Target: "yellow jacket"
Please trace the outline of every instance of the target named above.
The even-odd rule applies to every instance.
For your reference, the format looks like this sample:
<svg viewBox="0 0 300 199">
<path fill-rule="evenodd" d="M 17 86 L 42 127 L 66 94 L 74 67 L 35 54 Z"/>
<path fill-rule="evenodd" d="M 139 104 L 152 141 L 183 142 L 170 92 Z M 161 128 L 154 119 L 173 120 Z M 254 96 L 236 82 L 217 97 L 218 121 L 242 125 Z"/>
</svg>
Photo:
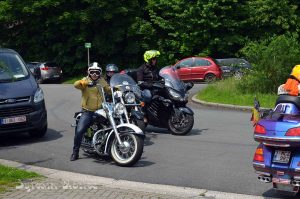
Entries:
<svg viewBox="0 0 300 199">
<path fill-rule="evenodd" d="M 98 88 L 98 86 L 88 87 L 88 83 L 92 82 L 92 80 L 88 77 L 84 77 L 83 79 L 79 80 L 74 83 L 74 87 L 81 90 L 82 94 L 82 98 L 81 105 L 83 109 L 90 111 L 95 111 L 100 108 L 102 107 L 103 97 Z M 101 78 L 97 80 L 97 85 L 103 86 L 105 93 L 110 94 L 111 94 L 111 91 L 109 86 L 106 81 L 102 78 Z"/>
</svg>

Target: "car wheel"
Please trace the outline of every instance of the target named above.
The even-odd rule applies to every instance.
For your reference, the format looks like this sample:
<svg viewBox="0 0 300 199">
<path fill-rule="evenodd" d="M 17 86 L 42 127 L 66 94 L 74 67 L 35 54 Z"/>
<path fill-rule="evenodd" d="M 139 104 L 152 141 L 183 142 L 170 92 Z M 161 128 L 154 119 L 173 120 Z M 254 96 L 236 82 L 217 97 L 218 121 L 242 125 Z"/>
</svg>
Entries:
<svg viewBox="0 0 300 199">
<path fill-rule="evenodd" d="M 215 81 L 216 81 L 216 76 L 215 75 L 210 73 L 211 74 L 207 74 L 204 79 L 206 83 L 211 83 Z"/>
</svg>

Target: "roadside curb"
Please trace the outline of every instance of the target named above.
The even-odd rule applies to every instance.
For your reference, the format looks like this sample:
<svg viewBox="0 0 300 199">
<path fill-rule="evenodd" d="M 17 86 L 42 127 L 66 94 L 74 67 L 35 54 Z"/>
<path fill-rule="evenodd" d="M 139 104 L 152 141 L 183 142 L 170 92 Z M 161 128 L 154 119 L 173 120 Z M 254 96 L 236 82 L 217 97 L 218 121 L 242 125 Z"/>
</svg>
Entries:
<svg viewBox="0 0 300 199">
<path fill-rule="evenodd" d="M 210 102 L 203 101 L 196 98 L 197 94 L 196 94 L 192 97 L 192 101 L 196 103 L 198 103 L 202 105 L 217 107 L 224 108 L 240 110 L 245 111 L 251 111 L 253 107 L 247 106 L 243 106 L 227 104 L 214 103 Z"/>
<path fill-rule="evenodd" d="M 50 179 L 69 181 L 73 181 L 79 183 L 83 183 L 89 185 L 99 185 L 105 188 L 116 189 L 121 189 L 131 191 L 140 191 L 159 194 L 163 194 L 183 198 L 200 198 L 233 199 L 262 199 L 267 197 L 240 194 L 223 192 L 213 191 L 208 190 L 204 189 L 200 189 L 185 187 L 181 187 L 169 185 L 153 184 L 148 183 L 136 182 L 115 179 L 82 174 L 71 172 L 45 168 L 36 166 L 28 165 L 8 160 L 0 159 L 0 164 L 7 166 L 25 170 L 38 173 Z"/>
</svg>

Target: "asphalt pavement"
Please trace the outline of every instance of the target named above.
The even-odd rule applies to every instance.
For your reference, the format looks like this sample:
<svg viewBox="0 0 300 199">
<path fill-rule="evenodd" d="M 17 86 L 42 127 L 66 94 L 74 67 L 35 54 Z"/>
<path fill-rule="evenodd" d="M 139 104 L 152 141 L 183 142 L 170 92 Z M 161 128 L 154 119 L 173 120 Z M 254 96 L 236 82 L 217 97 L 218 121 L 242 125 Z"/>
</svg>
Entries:
<svg viewBox="0 0 300 199">
<path fill-rule="evenodd" d="M 69 98 L 58 99 L 54 94 L 57 90 L 56 86 L 44 85 L 50 90 L 45 102 L 51 101 L 51 108 L 48 107 L 50 127 L 48 131 L 48 138 L 37 143 L 21 140 L 8 141 L 13 143 L 1 143 L 0 152 L 2 159 L 7 152 L 11 161 L 0 159 L 1 164 L 37 172 L 47 177 L 36 182 L 22 182 L 19 187 L 1 195 L 2 198 L 118 198 L 268 198 L 268 194 L 261 196 L 247 194 L 229 193 L 225 192 L 242 190 L 243 184 L 252 183 L 249 179 L 248 174 L 244 175 L 239 162 L 227 158 L 226 154 L 234 154 L 237 147 L 250 152 L 240 151 L 245 155 L 242 165 L 249 165 L 248 156 L 252 156 L 252 149 L 256 145 L 247 143 L 247 139 L 235 146 L 241 139 L 234 137 L 228 139 L 222 136 L 222 132 L 218 128 L 229 122 L 231 113 L 218 113 L 229 115 L 223 123 L 208 123 L 197 115 L 196 122 L 200 121 L 200 126 L 207 126 L 213 130 L 211 135 L 205 133 L 210 129 L 194 129 L 189 137 L 170 137 L 170 135 L 159 134 L 160 138 L 156 140 L 157 133 L 149 133 L 146 149 L 146 154 L 137 167 L 129 168 L 117 168 L 109 163 L 98 159 L 91 161 L 90 157 L 83 157 L 75 163 L 70 164 L 66 159 L 70 154 L 70 141 L 64 142 L 74 135 L 68 135 L 70 130 L 63 126 L 71 124 L 74 109 L 70 105 L 70 100 L 77 99 L 79 104 L 80 96 L 67 89 L 62 93 Z M 199 150 L 200 156 L 193 160 L 193 155 L 187 156 L 177 150 L 191 144 L 197 144 L 187 153 L 194 154 L 193 150 Z M 232 131 L 236 131 L 240 126 L 235 124 L 222 129 L 230 136 Z M 198 170 L 194 166 L 214 169 L 215 175 L 211 172 L 198 174 Z M 215 117 L 218 111 L 204 111 L 200 112 L 210 117 Z M 206 183 L 217 187 L 218 191 L 214 191 L 206 187 L 200 188 Z M 239 177 L 235 175 L 240 175 L 241 180 L 247 183 L 239 183 L 227 186 Z M 164 149 L 164 156 L 160 155 L 161 151 L 154 146 L 166 146 L 169 150 Z M 101 163 L 100 173 L 96 175 L 96 163 Z M 144 177 L 148 182 L 135 181 L 139 176 Z M 262 188 L 260 182 L 255 182 L 255 186 L 260 189 L 265 189 L 265 184 Z M 151 161 L 150 155 L 156 155 L 155 163 Z M 160 173 L 160 177 L 149 172 L 153 170 Z M 240 121 L 245 120 L 244 115 L 239 113 Z M 174 175 L 167 180 L 163 174 Z M 197 135 L 202 135 L 201 140 L 194 140 Z M 218 141 L 212 140 L 214 136 L 220 137 Z M 64 116 L 60 115 L 63 107 L 68 107 L 63 109 Z M 216 182 L 224 175 L 222 182 Z M 251 172 L 251 177 L 255 179 L 255 174 Z M 100 176 L 121 176 L 117 177 L 98 177 Z M 174 144 L 170 143 L 170 139 L 175 140 Z M 232 168 L 237 171 L 228 173 Z M 74 171 L 79 171 L 86 174 L 79 174 Z M 173 164 L 169 169 L 164 167 Z M 44 154 L 37 150 L 43 150 Z M 209 156 L 215 156 L 214 160 Z M 173 184 L 170 180 L 176 180 Z M 249 192 L 258 193 L 253 190 Z M 53 124 L 57 125 L 55 129 Z"/>
<path fill-rule="evenodd" d="M 23 181 L 16 187 L 7 192 L 0 194 L 0 198 L 9 198 L 13 199 L 22 198 L 35 198 L 40 199 L 45 198 L 63 198 L 67 199 L 92 198 L 141 198 L 145 199 L 150 198 L 172 199 L 183 198 L 214 198 L 225 199 L 230 198 L 235 199 L 266 198 L 264 197 L 240 194 L 212 191 L 210 190 L 166 185 L 145 183 L 114 179 L 65 171 L 34 166 L 7 160 L 0 159 L 0 164 L 1 164 L 38 173 L 46 177 L 40 179 Z M 194 101 L 198 102 L 195 98 Z"/>
</svg>

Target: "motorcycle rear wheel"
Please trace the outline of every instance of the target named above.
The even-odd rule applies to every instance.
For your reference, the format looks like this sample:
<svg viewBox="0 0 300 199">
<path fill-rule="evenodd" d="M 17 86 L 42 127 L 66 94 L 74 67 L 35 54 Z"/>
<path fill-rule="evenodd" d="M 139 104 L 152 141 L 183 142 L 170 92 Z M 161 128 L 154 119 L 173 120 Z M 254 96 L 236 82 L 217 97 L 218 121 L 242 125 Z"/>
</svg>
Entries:
<svg viewBox="0 0 300 199">
<path fill-rule="evenodd" d="M 181 113 L 182 115 L 182 117 L 178 118 L 176 118 L 176 116 L 174 112 L 173 112 L 170 117 L 168 121 L 168 126 L 174 136 L 175 135 L 182 136 L 187 134 L 193 128 L 194 122 L 194 116 L 186 113 Z M 177 123 L 176 120 L 179 120 Z"/>
<path fill-rule="evenodd" d="M 116 162 L 117 165 L 122 166 L 131 166 L 133 165 L 140 159 L 143 152 L 144 141 L 142 137 L 131 133 L 121 133 L 120 136 L 121 141 L 124 143 L 125 147 L 120 146 L 116 138 L 115 137 L 112 143 L 111 150 L 110 149 L 112 159 Z"/>
</svg>

